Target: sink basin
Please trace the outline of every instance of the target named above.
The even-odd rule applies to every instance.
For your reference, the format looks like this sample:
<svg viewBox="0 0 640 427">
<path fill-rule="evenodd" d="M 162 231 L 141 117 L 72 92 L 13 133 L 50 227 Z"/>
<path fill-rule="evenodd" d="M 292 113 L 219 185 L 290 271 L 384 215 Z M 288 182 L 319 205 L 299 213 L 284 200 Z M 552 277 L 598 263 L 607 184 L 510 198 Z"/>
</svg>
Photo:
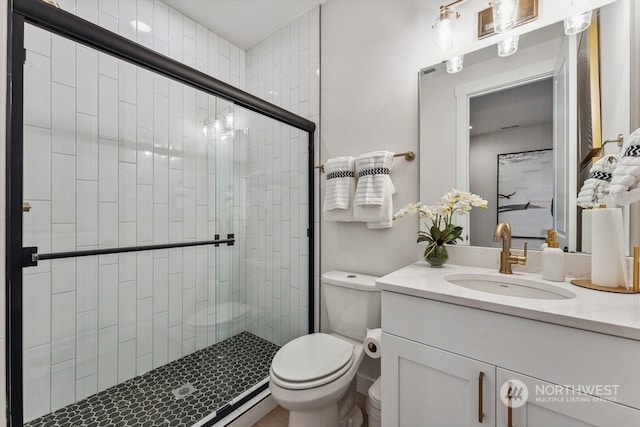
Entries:
<svg viewBox="0 0 640 427">
<path fill-rule="evenodd" d="M 466 288 L 484 292 L 515 297 L 535 299 L 546 299 L 553 300 L 574 298 L 576 295 L 568 290 L 541 282 L 522 278 L 516 276 L 485 274 L 462 273 L 460 274 L 450 274 L 444 277 L 449 283 Z"/>
</svg>

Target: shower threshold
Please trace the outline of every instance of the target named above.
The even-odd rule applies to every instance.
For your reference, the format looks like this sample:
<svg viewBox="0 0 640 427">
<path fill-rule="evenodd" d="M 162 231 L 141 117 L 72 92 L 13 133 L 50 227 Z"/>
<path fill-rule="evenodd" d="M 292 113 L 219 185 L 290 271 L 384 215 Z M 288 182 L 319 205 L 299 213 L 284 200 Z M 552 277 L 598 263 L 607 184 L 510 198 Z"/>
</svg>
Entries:
<svg viewBox="0 0 640 427">
<path fill-rule="evenodd" d="M 246 331 L 91 396 L 78 402 L 26 423 L 28 427 L 84 426 L 89 427 L 111 426 L 116 427 L 191 426 L 227 408 L 260 384 L 264 383 L 269 374 L 270 364 L 279 347 Z"/>
</svg>

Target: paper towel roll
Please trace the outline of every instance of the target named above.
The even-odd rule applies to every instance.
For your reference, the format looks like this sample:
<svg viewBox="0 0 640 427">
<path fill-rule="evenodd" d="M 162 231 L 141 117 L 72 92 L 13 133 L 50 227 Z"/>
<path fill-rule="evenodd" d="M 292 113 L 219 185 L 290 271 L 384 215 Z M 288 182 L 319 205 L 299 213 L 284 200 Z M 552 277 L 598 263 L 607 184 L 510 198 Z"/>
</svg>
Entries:
<svg viewBox="0 0 640 427">
<path fill-rule="evenodd" d="M 364 346 L 365 352 L 369 357 L 376 359 L 381 357 L 381 341 L 382 331 L 379 327 L 374 329 L 367 329 L 367 334 L 363 342 Z"/>
<path fill-rule="evenodd" d="M 597 285 L 607 287 L 627 287 L 627 276 L 622 217 L 622 213 L 621 209 L 615 208 L 600 208 L 598 209 L 593 209 L 592 216 L 591 251 L 592 251 L 591 264 L 591 282 Z"/>
</svg>

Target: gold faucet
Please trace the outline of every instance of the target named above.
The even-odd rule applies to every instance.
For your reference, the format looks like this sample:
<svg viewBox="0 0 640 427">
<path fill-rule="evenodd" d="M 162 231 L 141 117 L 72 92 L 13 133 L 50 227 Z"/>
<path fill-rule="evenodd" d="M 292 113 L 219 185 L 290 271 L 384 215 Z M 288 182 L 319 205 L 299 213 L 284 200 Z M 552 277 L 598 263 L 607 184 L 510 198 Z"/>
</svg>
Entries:
<svg viewBox="0 0 640 427">
<path fill-rule="evenodd" d="M 502 237 L 503 247 L 500 257 L 500 267 L 499 272 L 505 274 L 512 274 L 512 270 L 511 265 L 514 264 L 525 265 L 527 258 L 527 243 L 524 244 L 524 256 L 511 255 L 511 230 L 509 222 L 504 222 L 498 224 L 495 230 L 494 237 L 494 242 L 499 242 Z"/>
</svg>

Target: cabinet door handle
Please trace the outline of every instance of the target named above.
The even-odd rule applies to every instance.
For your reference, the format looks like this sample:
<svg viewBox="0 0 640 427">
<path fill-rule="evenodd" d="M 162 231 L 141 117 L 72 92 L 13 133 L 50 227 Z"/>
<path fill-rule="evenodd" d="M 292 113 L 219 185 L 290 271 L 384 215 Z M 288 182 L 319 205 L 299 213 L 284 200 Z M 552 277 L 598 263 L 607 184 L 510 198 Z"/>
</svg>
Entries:
<svg viewBox="0 0 640 427">
<path fill-rule="evenodd" d="M 479 374 L 478 383 L 478 421 L 479 423 L 483 423 L 484 414 L 483 413 L 483 386 L 484 372 L 481 371 Z"/>
<path fill-rule="evenodd" d="M 512 401 L 511 403 L 512 397 L 512 388 L 511 384 L 509 384 L 508 395 L 507 394 L 508 402 L 507 416 L 508 420 L 508 427 L 514 427 L 513 424 L 513 414 Z"/>
</svg>

